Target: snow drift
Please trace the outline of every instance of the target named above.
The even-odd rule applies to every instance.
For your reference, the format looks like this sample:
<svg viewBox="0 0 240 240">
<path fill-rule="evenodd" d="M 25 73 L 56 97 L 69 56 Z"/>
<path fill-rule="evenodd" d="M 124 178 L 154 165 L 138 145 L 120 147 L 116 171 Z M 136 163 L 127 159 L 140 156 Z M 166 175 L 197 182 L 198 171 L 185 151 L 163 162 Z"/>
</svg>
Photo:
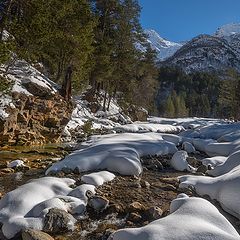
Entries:
<svg viewBox="0 0 240 240">
<path fill-rule="evenodd" d="M 180 194 L 177 199 L 173 200 L 170 206 L 170 212 L 171 214 L 164 218 L 155 221 L 141 228 L 130 228 L 119 230 L 112 234 L 107 240 L 168 240 L 207 240 L 211 239 L 232 240 L 240 239 L 240 237 L 237 232 L 224 216 L 220 214 L 216 207 L 206 200 L 194 197 L 190 198 L 184 194 Z"/>
<path fill-rule="evenodd" d="M 59 171 L 64 168 L 67 168 L 73 170 L 77 168 L 80 172 L 101 170 L 106 169 L 112 172 L 116 172 L 125 175 L 138 175 L 142 172 L 142 168 L 140 160 L 140 156 L 153 155 L 161 155 L 172 154 L 177 151 L 175 144 L 166 141 L 157 133 L 146 133 L 144 134 L 128 133 L 122 134 L 112 134 L 104 136 L 99 136 L 88 146 L 83 149 L 78 150 L 67 156 L 63 160 L 52 165 L 46 172 L 46 175 L 53 171 L 54 172 Z"/>
</svg>

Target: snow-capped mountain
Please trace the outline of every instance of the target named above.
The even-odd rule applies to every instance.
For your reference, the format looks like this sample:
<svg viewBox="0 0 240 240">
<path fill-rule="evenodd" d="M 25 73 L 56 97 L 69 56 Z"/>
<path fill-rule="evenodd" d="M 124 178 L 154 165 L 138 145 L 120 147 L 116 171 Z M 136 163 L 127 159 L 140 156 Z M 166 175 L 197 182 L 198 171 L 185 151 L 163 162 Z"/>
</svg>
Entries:
<svg viewBox="0 0 240 240">
<path fill-rule="evenodd" d="M 144 31 L 147 36 L 147 40 L 150 44 L 152 48 L 156 51 L 158 55 L 158 59 L 161 61 L 166 59 L 170 57 L 179 49 L 184 45 L 181 43 L 177 43 L 169 41 L 161 37 L 160 36 L 156 31 L 152 30 L 146 30 Z"/>
<path fill-rule="evenodd" d="M 240 56 L 235 48 L 232 47 L 225 39 L 208 35 L 199 35 L 198 37 L 194 38 L 186 44 L 180 49 L 171 57 L 166 60 L 163 64 L 166 65 L 170 65 L 177 66 L 183 69 L 189 73 L 197 71 L 209 71 L 213 72 L 214 71 L 225 70 L 231 68 L 233 68 L 240 71 Z"/>
<path fill-rule="evenodd" d="M 227 24 L 220 27 L 219 27 L 214 35 L 217 37 L 228 37 L 232 35 L 239 34 L 240 34 L 240 23 L 230 23 L 232 24 Z"/>
<path fill-rule="evenodd" d="M 240 24 L 234 23 L 236 24 L 228 24 L 218 28 L 216 32 L 212 36 L 207 34 L 200 35 L 194 38 L 190 41 L 185 44 L 179 49 L 170 57 L 161 62 L 161 64 L 169 66 L 176 66 L 181 68 L 189 73 L 199 71 L 217 72 L 227 70 L 225 69 L 233 68 L 240 72 Z"/>
</svg>

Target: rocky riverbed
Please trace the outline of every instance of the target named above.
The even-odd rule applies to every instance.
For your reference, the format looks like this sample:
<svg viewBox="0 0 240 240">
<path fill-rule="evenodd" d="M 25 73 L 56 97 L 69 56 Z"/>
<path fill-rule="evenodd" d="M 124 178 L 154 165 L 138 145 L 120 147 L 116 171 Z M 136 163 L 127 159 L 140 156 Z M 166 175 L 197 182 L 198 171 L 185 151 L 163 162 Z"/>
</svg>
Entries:
<svg viewBox="0 0 240 240">
<path fill-rule="evenodd" d="M 178 172 L 172 169 L 169 165 L 169 161 L 172 157 L 167 155 L 162 157 L 150 156 L 141 159 L 144 170 L 140 176 L 123 176 L 117 175 L 113 181 L 108 182 L 97 188 L 97 196 L 108 201 L 108 207 L 101 211 L 94 210 L 91 206 L 87 206 L 87 210 L 86 215 L 77 220 L 75 231 L 64 233 L 60 233 L 50 234 L 57 240 L 73 239 L 90 240 L 100 240 L 107 239 L 110 234 L 115 230 L 128 227 L 140 227 L 146 225 L 150 222 L 157 219 L 168 215 L 170 202 L 181 192 L 178 188 L 179 183 L 177 177 L 184 174 L 183 172 Z M 62 146 L 52 145 L 40 148 L 6 148 L 1 150 L 0 179 L 0 197 L 6 193 L 25 183 L 31 179 L 43 177 L 47 167 L 64 156 L 69 152 L 69 148 L 65 148 Z M 60 171 L 56 177 L 68 177 L 76 180 L 76 185 L 81 185 L 82 183 L 80 179 L 83 174 Z M 7 162 L 17 158 L 23 160 L 26 166 L 18 168 L 7 168 Z M 223 211 L 224 215 L 230 220 L 237 230 L 240 230 L 236 219 L 228 215 Z M 194 156 L 192 155 L 188 160 L 197 167 L 198 163 L 194 161 L 195 157 L 203 159 L 204 155 L 199 154 Z M 29 233 L 23 233 L 23 238 L 19 235 L 14 239 L 40 239 L 35 237 L 29 238 Z M 195 196 L 194 190 L 188 189 L 186 191 L 189 196 Z"/>
</svg>

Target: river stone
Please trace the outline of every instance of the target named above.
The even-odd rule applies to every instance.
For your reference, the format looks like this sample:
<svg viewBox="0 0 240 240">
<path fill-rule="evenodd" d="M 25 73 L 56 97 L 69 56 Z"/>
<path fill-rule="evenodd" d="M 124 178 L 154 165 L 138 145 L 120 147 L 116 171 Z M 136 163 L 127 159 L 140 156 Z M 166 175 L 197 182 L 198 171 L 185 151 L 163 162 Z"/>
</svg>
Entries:
<svg viewBox="0 0 240 240">
<path fill-rule="evenodd" d="M 163 214 L 163 210 L 160 208 L 156 206 L 152 206 L 154 207 L 149 207 L 151 208 L 147 209 L 145 213 L 148 219 L 151 220 L 155 220 L 161 218 Z"/>
<path fill-rule="evenodd" d="M 130 204 L 128 208 L 128 211 L 131 212 L 135 212 L 144 211 L 145 209 L 145 208 L 141 203 L 137 202 L 134 202 Z"/>
<path fill-rule="evenodd" d="M 202 165 L 198 167 L 197 172 L 200 173 L 204 173 L 205 174 L 208 169 L 208 167 L 204 165 Z"/>
<path fill-rule="evenodd" d="M 54 238 L 53 238 L 48 234 L 41 231 L 31 229 L 27 229 L 22 231 L 22 240 L 54 240 Z"/>
<path fill-rule="evenodd" d="M 63 233 L 70 231 L 74 229 L 74 225 L 76 221 L 76 219 L 70 214 L 65 211 L 60 209 L 53 208 L 49 210 L 44 219 L 44 224 L 43 231 L 50 233 L 56 234 Z"/>
</svg>

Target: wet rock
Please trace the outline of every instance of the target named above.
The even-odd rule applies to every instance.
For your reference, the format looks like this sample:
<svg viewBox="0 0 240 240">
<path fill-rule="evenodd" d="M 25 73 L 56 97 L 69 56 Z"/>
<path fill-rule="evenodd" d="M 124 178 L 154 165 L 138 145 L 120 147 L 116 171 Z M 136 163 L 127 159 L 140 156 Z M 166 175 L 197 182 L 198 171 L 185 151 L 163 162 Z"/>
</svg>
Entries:
<svg viewBox="0 0 240 240">
<path fill-rule="evenodd" d="M 0 170 L 2 171 L 0 172 L 5 173 L 14 173 L 14 169 L 10 168 L 4 168 Z"/>
<path fill-rule="evenodd" d="M 137 213 L 131 212 L 128 216 L 127 220 L 131 222 L 137 223 L 141 221 L 142 220 L 142 216 L 141 215 Z"/>
<path fill-rule="evenodd" d="M 140 183 L 143 188 L 145 188 L 149 189 L 151 185 L 150 184 L 149 182 L 145 181 L 141 181 Z"/>
<path fill-rule="evenodd" d="M 201 173 L 205 174 L 208 169 L 208 167 L 204 165 L 202 165 L 198 167 L 197 172 L 200 173 Z"/>
<path fill-rule="evenodd" d="M 63 233 L 67 232 L 74 229 L 74 225 L 76 221 L 74 217 L 70 214 L 60 209 L 53 208 L 49 210 L 44 219 L 44 226 L 43 231 L 50 233 L 56 234 Z"/>
<path fill-rule="evenodd" d="M 160 178 L 160 181 L 165 183 L 175 185 L 175 186 L 179 184 L 179 179 L 177 178 Z"/>
<path fill-rule="evenodd" d="M 112 204 L 108 206 L 107 210 L 107 214 L 117 213 L 120 214 L 124 212 L 124 209 L 122 205 L 118 204 Z"/>
<path fill-rule="evenodd" d="M 161 218 L 163 214 L 163 210 L 160 208 L 156 206 L 152 206 L 154 207 L 149 207 L 151 208 L 147 209 L 145 213 L 148 219 L 151 220 L 155 220 Z"/>
<path fill-rule="evenodd" d="M 54 238 L 53 238 L 48 234 L 41 231 L 31 229 L 27 229 L 22 231 L 22 240 L 54 240 Z"/>
<path fill-rule="evenodd" d="M 138 212 L 146 210 L 145 209 L 145 205 L 144 207 L 141 203 L 137 202 L 132 202 L 134 203 L 131 203 L 127 209 L 128 212 Z"/>
<path fill-rule="evenodd" d="M 94 195 L 90 197 L 88 201 L 88 205 L 92 208 L 97 212 L 101 212 L 105 210 L 108 206 L 109 204 L 109 200 L 106 198 L 102 196 Z"/>
<path fill-rule="evenodd" d="M 202 163 L 200 162 L 194 157 L 189 157 L 188 156 L 187 161 L 192 167 L 198 168 L 197 167 Z"/>
<path fill-rule="evenodd" d="M 137 188 L 141 188 L 141 184 L 138 182 L 131 182 L 131 184 L 130 182 L 128 186 L 130 187 Z"/>
</svg>

